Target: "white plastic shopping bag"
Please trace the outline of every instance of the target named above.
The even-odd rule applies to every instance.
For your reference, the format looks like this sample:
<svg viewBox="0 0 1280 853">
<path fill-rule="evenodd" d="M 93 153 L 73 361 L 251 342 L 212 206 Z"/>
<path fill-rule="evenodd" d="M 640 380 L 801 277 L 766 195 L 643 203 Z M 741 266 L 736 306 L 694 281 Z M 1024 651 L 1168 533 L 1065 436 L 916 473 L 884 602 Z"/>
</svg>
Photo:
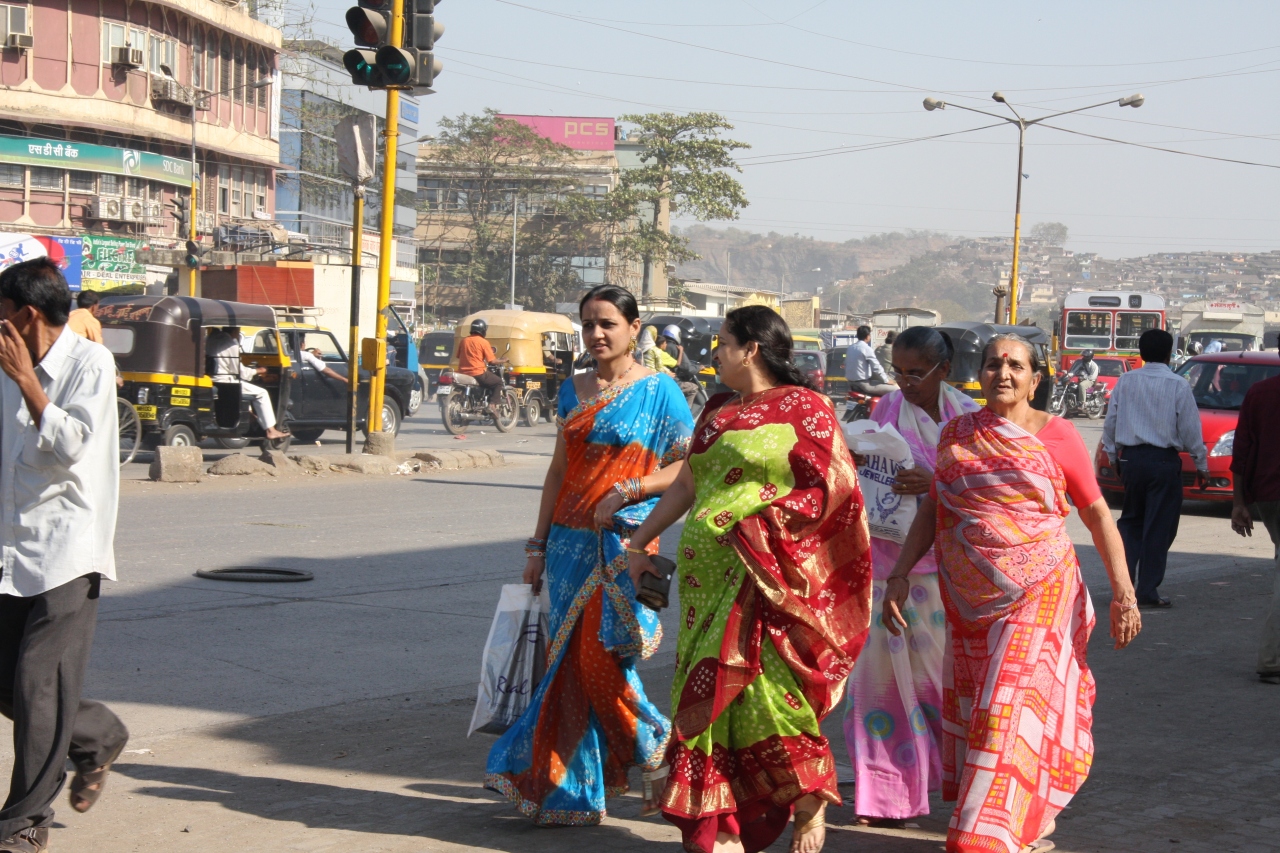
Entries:
<svg viewBox="0 0 1280 853">
<path fill-rule="evenodd" d="M 548 617 L 545 597 L 534 594 L 530 584 L 504 584 L 484 649 L 477 701 L 467 737 L 477 731 L 489 734 L 500 735 L 513 725 L 528 706 L 533 693 L 545 673 L 548 636 Z"/>
<path fill-rule="evenodd" d="M 871 536 L 903 544 L 920 502 L 918 497 L 895 493 L 892 488 L 899 470 L 914 467 L 911 451 L 904 438 L 892 424 L 881 425 L 871 420 L 861 420 L 843 425 L 847 443 L 851 450 L 864 459 L 858 470 Z"/>
</svg>

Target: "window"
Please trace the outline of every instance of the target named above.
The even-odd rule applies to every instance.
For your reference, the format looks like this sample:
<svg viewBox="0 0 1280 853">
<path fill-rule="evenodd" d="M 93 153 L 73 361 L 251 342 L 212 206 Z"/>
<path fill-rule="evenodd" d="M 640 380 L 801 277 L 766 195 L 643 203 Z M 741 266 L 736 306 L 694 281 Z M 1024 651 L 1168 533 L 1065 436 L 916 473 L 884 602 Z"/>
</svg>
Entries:
<svg viewBox="0 0 1280 853">
<path fill-rule="evenodd" d="M 243 207 L 242 203 L 243 191 L 243 179 L 241 169 L 237 167 L 231 170 L 231 199 L 230 214 L 234 217 L 239 217 L 243 216 Z"/>
<path fill-rule="evenodd" d="M 1111 338 L 1112 316 L 1111 312 L 1068 311 L 1066 336 L 1063 345 L 1069 349 L 1086 348 L 1111 349 Z"/>
<path fill-rule="evenodd" d="M 259 53 L 259 79 L 272 79 L 273 75 L 266 52 L 264 51 Z M 269 105 L 268 95 L 269 85 L 256 90 L 258 108 L 263 109 L 267 109 Z"/>
<path fill-rule="evenodd" d="M 27 9 L 26 5 L 0 5 L 0 26 L 7 25 L 7 32 L 25 34 L 29 33 L 28 26 Z"/>
<path fill-rule="evenodd" d="M 220 92 L 226 93 L 232 86 L 232 48 L 231 39 L 227 37 L 223 37 L 221 41 Z"/>
<path fill-rule="evenodd" d="M 234 96 L 236 101 L 243 103 L 244 99 L 245 73 L 245 55 L 243 42 L 237 41 L 234 48 L 234 79 L 232 85 L 235 91 Z"/>
<path fill-rule="evenodd" d="M 192 56 L 192 71 L 191 82 L 192 88 L 199 90 L 204 88 L 204 29 L 199 27 L 193 27 Z"/>
<path fill-rule="evenodd" d="M 256 173 L 255 191 L 256 195 L 255 200 L 255 210 L 261 210 L 265 212 L 267 206 L 266 185 L 266 179 L 264 173 L 260 171 Z"/>
<path fill-rule="evenodd" d="M 256 334 L 252 342 L 251 353 L 256 354 L 275 354 L 279 351 L 275 331 L 271 329 L 264 329 Z"/>
<path fill-rule="evenodd" d="M 120 176 L 111 174 L 104 174 L 100 176 L 99 192 L 103 195 L 120 195 L 122 192 L 122 180 Z"/>
<path fill-rule="evenodd" d="M 146 182 L 141 179 L 131 177 L 127 179 L 127 197 L 139 199 L 145 198 L 146 186 Z"/>
<path fill-rule="evenodd" d="M 111 325 L 104 325 L 102 329 L 103 343 L 112 354 L 122 356 L 129 355 L 133 350 L 135 334 L 134 329 L 125 326 Z"/>
<path fill-rule="evenodd" d="M 148 183 L 148 201 L 155 203 L 163 203 L 163 187 L 160 183 L 152 181 Z"/>
<path fill-rule="evenodd" d="M 126 45 L 126 30 L 123 25 L 104 22 L 102 34 L 103 41 L 102 46 L 102 61 L 110 64 L 115 49 Z"/>
<path fill-rule="evenodd" d="M 258 76 L 258 70 L 256 62 L 256 57 L 257 53 L 255 49 L 251 48 L 248 55 L 248 59 L 246 63 L 245 79 L 246 93 L 246 102 L 249 107 L 254 107 L 256 103 L 257 91 L 251 87 L 257 82 Z"/>
<path fill-rule="evenodd" d="M 588 285 L 603 284 L 605 260 L 603 257 L 573 257 L 570 263 L 574 272 L 583 283 Z"/>
<path fill-rule="evenodd" d="M 69 186 L 72 191 L 86 192 L 93 193 L 97 188 L 97 177 L 95 173 L 79 171 L 71 171 L 69 174 Z"/>
<path fill-rule="evenodd" d="M 230 169 L 226 166 L 220 166 L 218 169 L 218 209 L 219 213 L 226 215 L 230 213 Z"/>
<path fill-rule="evenodd" d="M 1146 331 L 1158 327 L 1160 316 L 1156 313 L 1117 312 L 1116 337 L 1115 347 L 1119 350 L 1138 350 L 1138 338 Z"/>
<path fill-rule="evenodd" d="M 24 186 L 24 167 L 20 165 L 4 163 L 0 163 L 0 186 L 7 186 L 20 187 Z"/>
<path fill-rule="evenodd" d="M 1199 408 L 1238 410 L 1246 393 L 1256 382 L 1274 377 L 1280 373 L 1280 369 L 1273 365 L 1205 362 L 1192 362 L 1180 371 L 1192 387 L 1194 397 Z"/>
<path fill-rule="evenodd" d="M 329 332 L 306 332 L 302 334 L 301 349 L 317 349 L 320 353 L 320 358 L 327 362 L 336 362 L 341 363 L 346 361 L 340 346 Z"/>
<path fill-rule="evenodd" d="M 150 61 L 149 70 L 152 75 L 163 75 L 162 66 L 166 66 L 176 74 L 177 70 L 176 65 L 177 46 L 176 42 L 152 33 L 149 37 L 149 57 Z"/>
<path fill-rule="evenodd" d="M 31 189 L 55 190 L 59 191 L 63 189 L 64 170 L 60 169 L 32 166 L 30 170 L 31 174 Z"/>
<path fill-rule="evenodd" d="M 210 29 L 207 34 L 204 88 L 210 91 L 215 90 L 218 78 L 218 69 L 217 62 L 219 49 L 218 44 L 218 33 Z"/>
</svg>

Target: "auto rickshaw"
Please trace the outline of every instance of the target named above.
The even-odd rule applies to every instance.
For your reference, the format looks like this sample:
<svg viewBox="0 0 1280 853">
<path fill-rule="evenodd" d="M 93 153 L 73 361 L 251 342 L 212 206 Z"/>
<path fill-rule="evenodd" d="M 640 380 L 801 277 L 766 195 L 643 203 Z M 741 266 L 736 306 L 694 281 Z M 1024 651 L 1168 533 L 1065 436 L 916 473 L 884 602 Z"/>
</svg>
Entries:
<svg viewBox="0 0 1280 853">
<path fill-rule="evenodd" d="M 430 398 L 438 389 L 440 373 L 449 367 L 451 358 L 456 351 L 454 343 L 454 332 L 450 330 L 437 330 L 426 333 L 418 344 L 419 364 L 427 383 L 427 394 Z"/>
<path fill-rule="evenodd" d="M 509 379 L 519 398 L 519 411 L 521 422 L 528 426 L 536 425 L 541 418 L 552 419 L 555 414 L 560 383 L 572 377 L 576 334 L 572 323 L 568 317 L 559 314 L 505 310 L 485 310 L 471 314 L 459 321 L 455 330 L 449 364 L 455 371 L 458 366 L 458 344 L 469 335 L 472 321 L 482 318 L 488 325 L 486 337 L 500 359 L 507 359 L 510 363 Z"/>
<path fill-rule="evenodd" d="M 1053 371 L 1049 358 L 1051 339 L 1049 333 L 1035 326 L 1009 325 L 998 325 L 967 321 L 959 321 L 935 327 L 949 338 L 954 350 L 950 372 L 946 381 L 972 398 L 981 406 L 986 403 L 979 381 L 983 352 L 988 342 L 998 334 L 1017 334 L 1025 338 L 1034 346 L 1041 365 L 1042 379 L 1032 401 L 1033 408 L 1046 411 L 1051 391 Z"/>
<path fill-rule="evenodd" d="M 181 296 L 137 296 L 104 297 L 93 311 L 102 324 L 104 343 L 114 355 L 124 383 L 118 396 L 133 403 L 142 425 L 142 446 L 194 446 L 211 437 L 228 447 L 242 446 L 245 438 L 262 440 L 271 449 L 285 450 L 292 436 L 272 441 L 265 440 L 265 425 L 259 424 L 251 413 L 248 399 L 241 396 L 239 384 L 214 385 L 204 349 L 208 330 L 225 327 L 276 327 L 276 315 L 270 306 Z M 282 426 L 287 421 L 290 397 L 290 359 L 277 343 L 274 351 L 241 353 L 242 364 L 267 371 L 253 381 L 266 388 Z"/>
<path fill-rule="evenodd" d="M 675 325 L 681 329 L 681 343 L 687 356 L 699 368 L 698 379 L 710 395 L 718 380 L 712 357 L 718 342 L 718 332 L 723 319 L 713 318 L 655 314 L 642 317 L 642 327 L 655 326 L 659 336 L 666 326 Z"/>
</svg>

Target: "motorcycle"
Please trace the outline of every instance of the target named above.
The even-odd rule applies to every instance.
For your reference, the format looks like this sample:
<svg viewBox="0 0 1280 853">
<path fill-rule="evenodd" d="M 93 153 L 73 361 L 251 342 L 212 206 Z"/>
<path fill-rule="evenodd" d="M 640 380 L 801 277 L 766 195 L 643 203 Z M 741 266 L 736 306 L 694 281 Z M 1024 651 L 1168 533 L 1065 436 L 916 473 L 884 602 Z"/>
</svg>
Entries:
<svg viewBox="0 0 1280 853">
<path fill-rule="evenodd" d="M 485 401 L 485 390 L 474 377 L 451 370 L 443 371 L 438 380 L 441 391 L 448 390 L 440 399 L 441 417 L 445 429 L 452 435 L 464 434 L 471 423 L 492 421 L 499 432 L 508 433 L 515 425 L 520 413 L 520 402 L 516 390 L 508 384 L 507 369 L 505 365 L 490 365 L 487 370 L 503 380 L 502 389 L 495 392 L 491 401 Z"/>
<path fill-rule="evenodd" d="M 1109 398 L 1109 391 L 1102 383 L 1095 381 L 1087 394 L 1081 394 L 1080 377 L 1068 374 L 1061 374 L 1055 383 L 1049 402 L 1048 411 L 1052 414 L 1067 418 L 1077 414 L 1082 414 L 1094 421 L 1104 415 Z"/>
<path fill-rule="evenodd" d="M 870 418 L 880 398 L 851 390 L 847 394 L 845 402 L 846 407 L 843 422 L 849 423 Z"/>
</svg>

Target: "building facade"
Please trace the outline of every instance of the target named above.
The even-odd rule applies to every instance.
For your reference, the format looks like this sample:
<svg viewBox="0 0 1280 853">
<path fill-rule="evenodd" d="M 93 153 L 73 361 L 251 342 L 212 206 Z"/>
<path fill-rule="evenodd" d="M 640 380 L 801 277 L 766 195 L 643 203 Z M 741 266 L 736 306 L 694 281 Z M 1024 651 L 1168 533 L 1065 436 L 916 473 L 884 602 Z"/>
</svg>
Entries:
<svg viewBox="0 0 1280 853">
<path fill-rule="evenodd" d="M 279 92 L 275 80 L 281 42 L 278 31 L 252 18 L 242 6 L 205 0 L 130 2 L 123 0 L 35 0 L 30 4 L 0 2 L 0 224 L 9 262 L 28 255 L 22 235 L 39 236 L 50 251 L 64 253 L 71 284 L 100 290 L 146 283 L 149 272 L 132 257 L 137 249 L 179 246 L 188 236 L 179 233 L 171 202 L 191 197 L 193 121 L 195 130 L 198 191 L 194 214 L 199 231 L 209 239 L 220 226 L 247 225 L 272 219 L 278 158 Z M 196 101 L 207 99 L 208 110 L 195 110 Z"/>
</svg>

